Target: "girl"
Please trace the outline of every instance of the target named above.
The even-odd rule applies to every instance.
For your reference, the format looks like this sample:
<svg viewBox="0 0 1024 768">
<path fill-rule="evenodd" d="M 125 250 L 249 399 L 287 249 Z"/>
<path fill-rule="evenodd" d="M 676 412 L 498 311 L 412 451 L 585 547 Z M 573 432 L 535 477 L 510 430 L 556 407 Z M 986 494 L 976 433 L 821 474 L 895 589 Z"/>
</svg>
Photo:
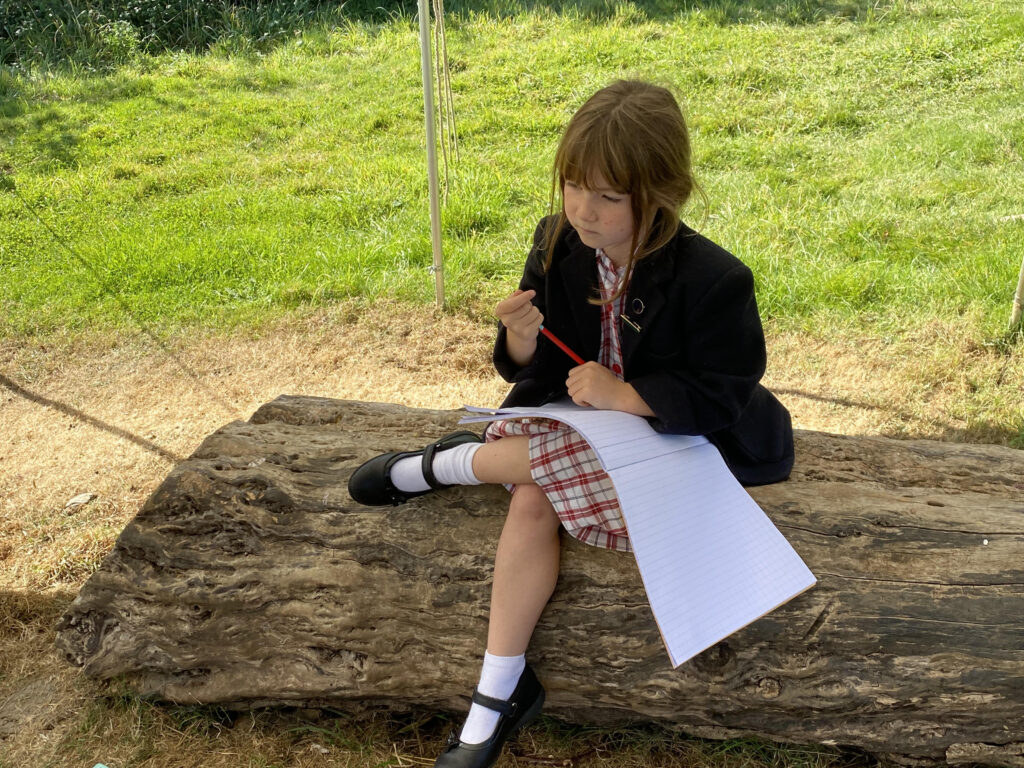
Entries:
<svg viewBox="0 0 1024 768">
<path fill-rule="evenodd" d="M 667 89 L 641 82 L 618 81 L 594 94 L 570 120 L 555 155 L 552 201 L 560 196 L 562 210 L 540 222 L 518 291 L 496 305 L 499 326 L 493 359 L 498 372 L 514 385 L 502 406 L 536 406 L 569 396 L 577 404 L 645 416 L 658 432 L 708 436 L 739 480 L 748 485 L 774 482 L 787 478 L 794 458 L 789 413 L 759 382 L 765 370 L 765 344 L 755 299 L 752 273 L 738 259 L 680 222 L 678 212 L 694 190 L 687 128 L 677 102 Z M 471 432 L 454 433 L 420 451 L 384 454 L 369 461 L 352 474 L 349 487 L 353 499 L 364 504 L 394 504 L 454 484 L 503 483 L 512 487 L 510 508 L 497 546 L 487 644 L 480 681 L 465 726 L 434 765 L 444 768 L 486 768 L 496 762 L 505 740 L 539 713 L 545 693 L 523 656 L 537 621 L 554 589 L 559 569 L 559 527 L 591 545 L 629 552 L 629 541 L 613 486 L 588 445 L 577 433 L 559 422 L 506 420 L 490 424 L 484 444 Z M 579 366 L 539 332 L 542 324 L 588 361 Z"/>
</svg>

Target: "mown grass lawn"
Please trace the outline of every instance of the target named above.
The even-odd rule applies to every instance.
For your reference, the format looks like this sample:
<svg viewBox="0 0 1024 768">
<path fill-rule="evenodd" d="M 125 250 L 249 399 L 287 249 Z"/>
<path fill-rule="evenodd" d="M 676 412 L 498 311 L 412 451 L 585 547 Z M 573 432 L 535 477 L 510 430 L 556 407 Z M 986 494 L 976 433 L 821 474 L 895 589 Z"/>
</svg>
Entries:
<svg viewBox="0 0 1024 768">
<path fill-rule="evenodd" d="M 964 316 L 995 340 L 1006 325 L 1024 234 L 1020 190 L 1024 184 L 1024 101 L 1019 99 L 1024 13 L 1016 4 L 991 0 L 847 4 L 845 14 L 791 2 L 749 10 L 758 23 L 734 22 L 744 2 L 678 11 L 623 2 L 602 13 L 536 7 L 508 14 L 466 4 L 448 10 L 447 29 L 461 157 L 452 168 L 443 215 L 448 306 L 454 311 L 476 313 L 514 285 L 535 220 L 548 208 L 551 158 L 562 125 L 589 93 L 617 76 L 638 76 L 669 84 L 680 95 L 692 125 L 697 167 L 708 200 L 690 207 L 688 218 L 755 268 L 763 314 L 784 325 L 850 328 L 897 335 L 930 319 Z M 386 19 L 349 19 L 335 26 L 298 30 L 262 53 L 227 40 L 204 54 L 141 55 L 105 72 L 7 69 L 0 83 L 0 163 L 7 181 L 0 195 L 0 259 L 3 286 L 0 332 L 11 335 L 148 321 L 168 329 L 257 323 L 281 313 L 355 296 L 433 301 L 416 19 L 396 12 Z"/>
</svg>

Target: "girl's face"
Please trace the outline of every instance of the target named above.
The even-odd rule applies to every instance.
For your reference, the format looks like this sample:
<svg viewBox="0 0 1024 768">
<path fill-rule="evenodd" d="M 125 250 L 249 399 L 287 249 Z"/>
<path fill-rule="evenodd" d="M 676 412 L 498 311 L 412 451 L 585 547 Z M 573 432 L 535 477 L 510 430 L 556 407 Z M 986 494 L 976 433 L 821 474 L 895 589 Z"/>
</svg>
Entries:
<svg viewBox="0 0 1024 768">
<path fill-rule="evenodd" d="M 619 266 L 624 266 L 628 261 L 634 226 L 630 195 L 621 193 L 611 188 L 599 173 L 591 179 L 593 188 L 584 187 L 582 183 L 566 179 L 563 188 L 564 209 L 567 218 L 585 244 L 594 249 L 600 248 Z"/>
</svg>

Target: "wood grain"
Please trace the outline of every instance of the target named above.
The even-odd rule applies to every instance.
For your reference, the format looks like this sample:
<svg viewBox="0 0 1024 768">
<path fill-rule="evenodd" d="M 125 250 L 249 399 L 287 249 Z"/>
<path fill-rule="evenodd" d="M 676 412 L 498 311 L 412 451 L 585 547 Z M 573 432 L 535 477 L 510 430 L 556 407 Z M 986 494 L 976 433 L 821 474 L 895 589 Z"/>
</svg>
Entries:
<svg viewBox="0 0 1024 768">
<path fill-rule="evenodd" d="M 819 578 L 817 587 L 672 671 L 655 625 L 632 557 L 564 540 L 560 584 L 538 627 L 529 656 L 548 692 L 546 713 L 574 722 L 602 724 L 653 721 L 710 739 L 751 736 L 793 743 L 847 744 L 905 764 L 1024 764 L 1024 453 L 1009 448 L 797 432 L 797 466 L 788 482 L 750 490 Z M 228 423 L 171 473 L 125 530 L 60 622 L 57 645 L 68 660 L 94 677 L 123 676 L 136 691 L 168 700 L 250 707 L 287 704 L 465 710 L 483 649 L 493 554 L 508 498 L 500 487 L 455 488 L 392 508 L 364 508 L 349 500 L 345 484 L 353 468 L 380 452 L 417 447 L 456 428 L 458 413 L 286 395 L 264 406 L 247 422 Z"/>
</svg>

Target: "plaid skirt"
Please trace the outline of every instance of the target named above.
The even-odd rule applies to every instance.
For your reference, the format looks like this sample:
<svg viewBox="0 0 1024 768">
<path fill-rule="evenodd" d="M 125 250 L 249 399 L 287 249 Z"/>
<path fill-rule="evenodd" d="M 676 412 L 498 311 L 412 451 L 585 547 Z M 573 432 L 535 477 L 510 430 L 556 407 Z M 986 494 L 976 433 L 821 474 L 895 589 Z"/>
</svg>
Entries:
<svg viewBox="0 0 1024 768">
<path fill-rule="evenodd" d="M 491 422 L 484 435 L 487 442 L 510 436 L 529 436 L 530 470 L 535 483 L 543 490 L 568 533 L 586 544 L 624 552 L 631 551 L 624 520 L 611 479 L 603 469 L 594 451 L 578 432 L 558 421 L 546 419 L 510 419 Z M 514 492 L 514 486 L 508 488 Z"/>
</svg>

